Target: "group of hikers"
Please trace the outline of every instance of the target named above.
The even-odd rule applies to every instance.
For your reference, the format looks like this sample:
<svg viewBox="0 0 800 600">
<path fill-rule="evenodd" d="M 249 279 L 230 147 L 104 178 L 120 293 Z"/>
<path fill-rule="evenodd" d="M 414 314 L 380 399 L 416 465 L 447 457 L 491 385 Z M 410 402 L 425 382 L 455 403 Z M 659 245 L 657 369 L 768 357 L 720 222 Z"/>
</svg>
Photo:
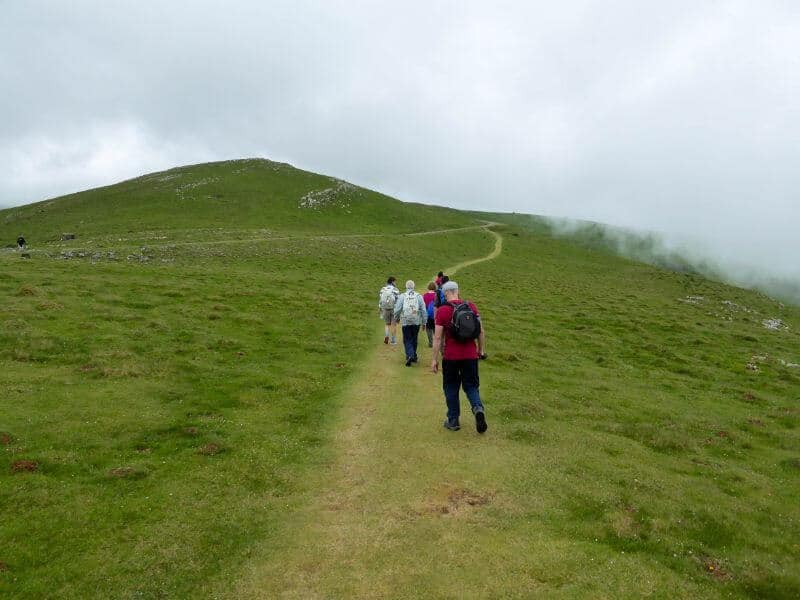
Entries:
<svg viewBox="0 0 800 600">
<path fill-rule="evenodd" d="M 396 278 L 391 276 L 380 290 L 378 304 L 380 316 L 384 323 L 384 344 L 396 345 L 397 323 L 401 325 L 405 355 L 405 366 L 409 367 L 418 362 L 417 348 L 420 331 L 424 327 L 427 336 L 428 347 L 432 348 L 431 369 L 433 373 L 442 372 L 442 383 L 447 409 L 444 428 L 454 431 L 460 430 L 460 408 L 459 389 L 463 388 L 465 394 L 470 403 L 477 431 L 483 434 L 487 429 L 485 411 L 479 395 L 478 361 L 487 357 L 485 351 L 485 335 L 476 304 L 461 299 L 458 284 L 440 271 L 435 280 L 429 283 L 424 294 L 416 293 L 414 280 L 407 280 L 404 293 L 395 286 Z"/>
</svg>

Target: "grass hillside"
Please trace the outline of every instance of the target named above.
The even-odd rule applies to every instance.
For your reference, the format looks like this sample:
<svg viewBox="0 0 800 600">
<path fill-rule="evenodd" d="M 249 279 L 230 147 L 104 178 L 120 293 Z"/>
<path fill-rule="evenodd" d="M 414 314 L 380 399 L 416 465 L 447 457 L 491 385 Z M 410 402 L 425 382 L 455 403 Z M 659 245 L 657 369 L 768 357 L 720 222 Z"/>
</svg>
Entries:
<svg viewBox="0 0 800 600">
<path fill-rule="evenodd" d="M 267 161 L 247 160 L 181 168 L 0 213 L 0 232 L 10 244 L 22 232 L 31 243 L 31 258 L 0 251 L 0 596 L 16 598 L 313 597 L 543 597 L 796 598 L 800 584 L 800 310 L 754 292 L 633 262 L 559 237 L 530 217 L 481 215 L 404 203 L 331 179 Z M 406 370 L 398 349 L 383 345 L 376 293 L 388 273 L 423 284 L 437 270 L 490 255 L 497 241 L 480 219 L 504 222 L 490 227 L 503 241 L 497 258 L 461 267 L 456 278 L 484 315 L 490 359 L 481 363 L 481 388 L 491 429 L 479 437 L 464 414 L 461 432 L 444 431 L 441 380 L 428 372 L 429 350 L 423 347 L 419 366 Z"/>
<path fill-rule="evenodd" d="M 434 221 L 444 228 L 475 224 L 473 219 L 455 210 L 421 205 L 410 205 L 337 179 L 300 170 L 283 163 L 260 159 L 246 159 L 181 167 L 148 175 L 113 185 L 6 210 L 0 212 L 0 239 L 11 245 L 21 233 L 34 245 L 59 240 L 62 233 L 77 233 L 78 239 L 99 246 L 119 246 L 121 242 L 208 240 L 295 234 L 381 233 L 392 227 L 409 232 L 426 230 Z"/>
</svg>

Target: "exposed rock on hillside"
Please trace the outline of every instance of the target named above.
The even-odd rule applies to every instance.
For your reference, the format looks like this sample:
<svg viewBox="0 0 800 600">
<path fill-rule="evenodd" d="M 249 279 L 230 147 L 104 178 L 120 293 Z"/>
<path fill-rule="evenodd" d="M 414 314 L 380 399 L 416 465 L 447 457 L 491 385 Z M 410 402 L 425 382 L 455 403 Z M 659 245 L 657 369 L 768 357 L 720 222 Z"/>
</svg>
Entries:
<svg viewBox="0 0 800 600">
<path fill-rule="evenodd" d="M 341 208 L 349 212 L 350 204 L 350 199 L 357 188 L 351 184 L 340 180 L 333 180 L 337 182 L 334 187 L 311 191 L 302 197 L 298 203 L 298 207 L 306 209 L 319 210 L 323 208 Z"/>
<path fill-rule="evenodd" d="M 772 330 L 788 330 L 788 325 L 784 323 L 781 319 L 766 319 L 761 322 L 765 328 Z"/>
</svg>

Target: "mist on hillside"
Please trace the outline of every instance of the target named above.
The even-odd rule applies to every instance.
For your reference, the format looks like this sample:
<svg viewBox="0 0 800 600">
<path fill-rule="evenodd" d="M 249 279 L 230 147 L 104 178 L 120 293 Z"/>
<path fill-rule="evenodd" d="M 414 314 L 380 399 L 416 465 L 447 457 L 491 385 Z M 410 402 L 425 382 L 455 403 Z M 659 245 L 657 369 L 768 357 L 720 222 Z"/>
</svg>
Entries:
<svg viewBox="0 0 800 600">
<path fill-rule="evenodd" d="M 553 235 L 567 238 L 585 247 L 603 250 L 634 260 L 673 271 L 685 273 L 694 273 L 739 287 L 758 290 L 776 299 L 800 305 L 800 277 L 780 276 L 756 265 L 734 260 L 723 260 L 703 245 L 702 240 L 661 233 L 637 231 L 594 222 L 542 216 L 541 221 Z"/>
</svg>

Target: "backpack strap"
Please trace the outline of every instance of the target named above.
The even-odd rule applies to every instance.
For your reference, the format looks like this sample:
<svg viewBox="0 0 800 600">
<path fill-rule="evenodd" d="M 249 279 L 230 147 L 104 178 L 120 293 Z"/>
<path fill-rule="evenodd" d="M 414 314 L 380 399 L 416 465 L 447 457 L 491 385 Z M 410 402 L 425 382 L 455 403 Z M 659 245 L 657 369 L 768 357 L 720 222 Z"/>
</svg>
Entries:
<svg viewBox="0 0 800 600">
<path fill-rule="evenodd" d="M 473 313 L 477 318 L 477 313 L 472 308 L 469 301 L 466 299 L 462 299 L 461 303 L 455 304 L 451 302 L 445 303 L 453 308 L 453 318 L 455 317 L 455 313 L 458 308 L 462 306 L 466 306 L 469 311 Z"/>
<path fill-rule="evenodd" d="M 442 306 L 446 305 L 450 306 L 454 309 L 463 304 L 469 306 L 469 301 L 464 299 L 459 299 L 462 301 L 457 304 L 449 301 L 443 302 Z M 470 309 L 471 311 L 471 306 Z"/>
</svg>

